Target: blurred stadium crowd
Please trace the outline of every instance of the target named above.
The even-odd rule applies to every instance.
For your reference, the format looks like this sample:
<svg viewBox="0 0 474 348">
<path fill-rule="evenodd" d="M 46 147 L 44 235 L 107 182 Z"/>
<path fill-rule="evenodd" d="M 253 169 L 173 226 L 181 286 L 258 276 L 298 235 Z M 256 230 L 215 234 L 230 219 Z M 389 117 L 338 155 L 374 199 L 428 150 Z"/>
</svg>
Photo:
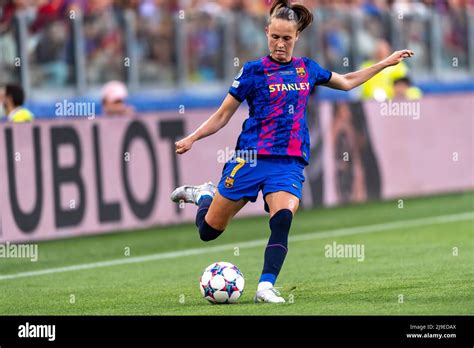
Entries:
<svg viewBox="0 0 474 348">
<path fill-rule="evenodd" d="M 31 87 L 37 89 L 76 87 L 80 78 L 84 79 L 83 86 L 99 86 L 111 80 L 125 81 L 129 86 L 142 87 L 149 85 L 179 85 L 180 81 L 204 83 L 228 81 L 245 61 L 252 60 L 267 53 L 266 39 L 263 30 L 271 0 L 95 0 L 0 0 L 0 84 L 11 82 L 25 84 L 25 74 Z M 302 2 L 315 10 L 316 20 L 310 32 L 306 33 L 297 47 L 296 55 L 312 56 L 328 69 L 343 73 L 356 69 L 375 56 L 381 40 L 390 44 L 393 49 L 407 47 L 415 51 L 417 55 L 409 62 L 415 78 L 443 77 L 443 70 L 449 70 L 449 79 L 453 78 L 453 65 L 458 69 L 460 78 L 473 75 L 473 54 L 472 41 L 474 0 L 425 0 L 421 1 L 395 0 L 306 0 Z M 28 61 L 26 72 L 21 72 L 21 64 Z"/>
</svg>

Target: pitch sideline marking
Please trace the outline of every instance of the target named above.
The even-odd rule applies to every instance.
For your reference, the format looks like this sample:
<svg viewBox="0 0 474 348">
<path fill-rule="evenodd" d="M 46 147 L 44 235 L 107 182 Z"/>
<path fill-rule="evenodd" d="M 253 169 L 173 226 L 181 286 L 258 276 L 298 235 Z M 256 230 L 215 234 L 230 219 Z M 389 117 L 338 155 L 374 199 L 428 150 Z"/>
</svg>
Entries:
<svg viewBox="0 0 474 348">
<path fill-rule="evenodd" d="M 68 266 L 6 275 L 0 275 L 0 281 L 5 280 L 75 271 L 120 265 L 137 263 L 196 255 L 229 250 L 233 250 L 236 245 L 240 248 L 251 248 L 264 245 L 269 241 L 266 239 L 260 239 L 246 242 L 227 244 L 219 246 L 189 249 L 172 252 L 161 253 L 135 257 Z M 474 219 L 474 213 L 463 213 L 416 219 L 398 221 L 380 224 L 341 228 L 339 229 L 308 233 L 289 237 L 289 242 L 295 242 L 334 237 L 341 236 L 346 236 L 367 233 L 376 233 L 399 228 L 407 228 L 426 225 L 442 223 L 447 223 Z"/>
</svg>

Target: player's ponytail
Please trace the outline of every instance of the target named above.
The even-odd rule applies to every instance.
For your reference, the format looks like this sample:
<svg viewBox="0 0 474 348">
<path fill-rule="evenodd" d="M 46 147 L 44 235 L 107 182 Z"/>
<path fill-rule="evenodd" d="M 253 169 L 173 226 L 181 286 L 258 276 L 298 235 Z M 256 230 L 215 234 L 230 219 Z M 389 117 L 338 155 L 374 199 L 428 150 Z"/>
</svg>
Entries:
<svg viewBox="0 0 474 348">
<path fill-rule="evenodd" d="M 290 21 L 295 21 L 298 27 L 298 31 L 301 32 L 311 24 L 313 20 L 313 15 L 311 11 L 303 5 L 299 4 L 291 4 L 289 0 L 274 0 L 274 1 L 270 10 L 270 15 L 268 23 L 270 24 L 272 19 L 276 18 L 280 19 L 284 19 Z"/>
</svg>

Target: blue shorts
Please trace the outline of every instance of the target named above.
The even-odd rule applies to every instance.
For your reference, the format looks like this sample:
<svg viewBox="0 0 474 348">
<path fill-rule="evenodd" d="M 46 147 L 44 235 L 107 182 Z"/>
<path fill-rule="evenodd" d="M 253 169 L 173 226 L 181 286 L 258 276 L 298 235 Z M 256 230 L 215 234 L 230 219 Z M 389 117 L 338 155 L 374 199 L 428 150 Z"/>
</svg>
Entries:
<svg viewBox="0 0 474 348">
<path fill-rule="evenodd" d="M 259 192 L 261 189 L 264 197 L 270 193 L 281 191 L 289 192 L 301 200 L 303 182 L 305 181 L 304 172 L 305 163 L 300 159 L 296 157 L 284 156 L 258 156 L 256 161 L 249 162 L 244 160 L 239 157 L 233 158 L 226 163 L 223 169 L 222 177 L 218 185 L 218 191 L 224 197 L 230 200 L 237 201 L 242 199 L 255 202 Z M 265 210 L 269 211 L 266 205 Z"/>
</svg>

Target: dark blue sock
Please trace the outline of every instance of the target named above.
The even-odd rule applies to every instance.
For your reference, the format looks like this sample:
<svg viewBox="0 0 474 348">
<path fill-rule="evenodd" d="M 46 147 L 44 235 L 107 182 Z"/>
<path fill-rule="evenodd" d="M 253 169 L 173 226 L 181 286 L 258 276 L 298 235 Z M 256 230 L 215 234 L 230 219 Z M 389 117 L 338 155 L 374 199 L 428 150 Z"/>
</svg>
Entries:
<svg viewBox="0 0 474 348">
<path fill-rule="evenodd" d="M 287 209 L 281 209 L 270 219 L 269 225 L 270 224 L 271 233 L 269 241 L 265 250 L 264 261 L 264 265 L 261 277 L 259 282 L 267 281 L 274 284 L 279 273 L 283 265 L 288 249 L 288 236 L 293 216 L 292 212 Z"/>
<path fill-rule="evenodd" d="M 201 240 L 206 241 L 210 241 L 216 239 L 223 231 L 215 229 L 211 226 L 205 221 L 205 217 L 210 206 L 212 202 L 212 197 L 208 196 L 203 196 L 200 200 L 195 222 L 199 232 Z"/>
</svg>

